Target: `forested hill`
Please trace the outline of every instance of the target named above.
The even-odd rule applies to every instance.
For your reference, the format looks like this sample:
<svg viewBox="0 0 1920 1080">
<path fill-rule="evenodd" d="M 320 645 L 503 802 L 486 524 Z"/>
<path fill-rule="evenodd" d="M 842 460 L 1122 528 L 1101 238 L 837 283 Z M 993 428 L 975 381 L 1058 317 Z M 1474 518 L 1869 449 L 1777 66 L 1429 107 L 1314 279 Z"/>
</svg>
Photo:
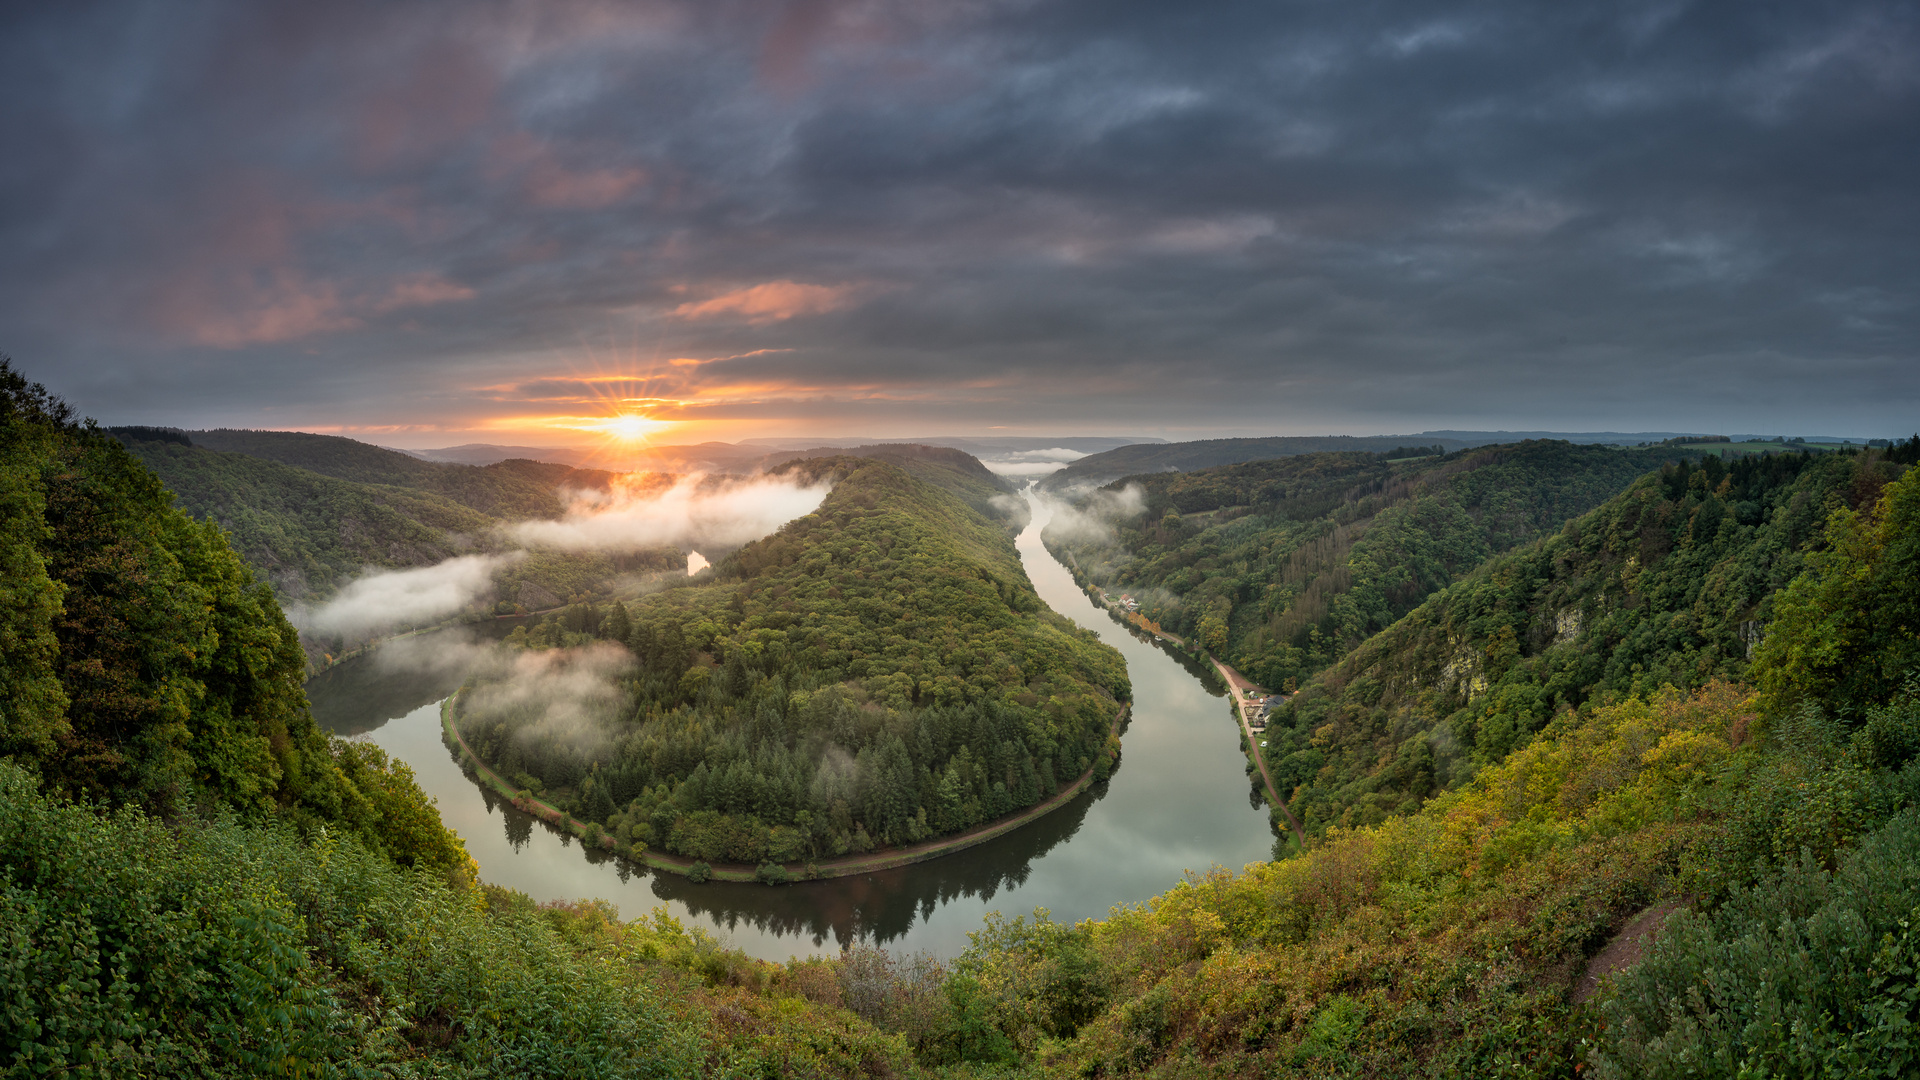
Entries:
<svg viewBox="0 0 1920 1080">
<path fill-rule="evenodd" d="M 125 426 L 111 433 L 160 477 L 190 516 L 217 522 L 230 532 L 233 544 L 284 601 L 325 599 L 341 584 L 367 568 L 396 569 L 429 565 L 457 554 L 504 549 L 497 527 L 521 519 L 558 517 L 568 491 L 608 490 L 616 474 L 528 460 L 508 460 L 485 466 L 433 463 L 340 437 L 287 432 L 200 431 Z M 580 592 L 600 592 L 620 571 L 676 565 L 679 553 L 652 550 L 633 557 L 544 553 L 504 571 L 498 597 L 535 609 L 556 604 Z M 954 493 L 975 510 L 1017 532 L 1026 522 L 1025 502 L 1007 497 L 1012 489 L 966 453 L 946 448 L 884 445 L 853 452 L 890 461 L 920 479 Z M 809 455 L 788 452 L 768 459 L 769 466 Z M 645 478 L 666 484 L 672 477 L 648 473 Z"/>
<path fill-rule="evenodd" d="M 178 507 L 196 519 L 216 521 L 229 532 L 232 544 L 285 601 L 327 596 L 337 584 L 370 567 L 391 569 L 428 565 L 466 552 L 496 524 L 495 518 L 439 495 L 411 488 L 347 481 L 271 460 L 193 446 L 181 439 L 146 438 L 140 429 L 115 429 L 114 434 L 174 492 Z"/>
<path fill-rule="evenodd" d="M 525 702 L 512 678 L 477 685 L 460 698 L 460 730 L 483 759 L 618 838 L 703 860 L 792 864 L 959 832 L 1037 802 L 1116 752 L 1108 732 L 1130 690 L 1119 654 L 1047 608 L 1032 590 L 1008 533 L 955 496 L 882 461 L 839 457 L 795 461 L 781 468 L 840 479 L 820 509 L 741 549 L 694 583 L 589 617 L 598 636 L 625 644 L 633 657 L 617 693 L 600 700 L 588 728 L 552 726 L 545 706 Z M 588 664 L 589 626 L 557 618 L 509 642 L 534 646 L 572 645 L 546 663 Z"/>
<path fill-rule="evenodd" d="M 1717 456 L 1669 465 L 1540 542 L 1491 561 L 1359 647 L 1297 694 L 1267 733 L 1277 781 L 1309 829 L 1374 822 L 1403 811 L 1527 742 L 1558 714 L 1597 698 L 1652 694 L 1664 686 L 1697 687 L 1715 679 L 1747 679 L 1749 654 L 1766 632 L 1777 591 L 1808 567 L 1806 551 L 1837 508 L 1869 509 L 1900 466 L 1883 454 L 1801 454 L 1743 458 L 1726 467 Z M 1885 701 L 1905 671 L 1882 672 L 1872 697 Z"/>
<path fill-rule="evenodd" d="M 1019 487 L 989 471 L 979 459 L 964 451 L 947 447 L 913 444 L 876 444 L 849 449 L 823 449 L 775 452 L 764 459 L 763 465 L 771 468 L 790 461 L 847 456 L 887 461 L 920 480 L 953 493 L 982 515 L 1003 520 L 1016 533 L 1027 525 L 1028 513 L 1024 501 L 1005 497 L 1016 493 Z"/>
<path fill-rule="evenodd" d="M 1531 441 L 1418 458 L 1362 453 L 1304 455 L 1198 471 L 1130 477 L 1107 486 L 1107 494 L 1137 489 L 1143 498 L 1101 529 L 1049 530 L 1048 542 L 1090 583 L 1138 597 L 1143 614 L 1175 633 L 1192 638 L 1258 682 L 1274 688 L 1305 679 L 1422 602 L 1428 594 L 1479 566 L 1487 557 L 1537 538 L 1608 499 L 1662 461 L 1699 453 Z"/>
<path fill-rule="evenodd" d="M 1085 457 L 1048 476 L 1040 485 L 1042 490 L 1062 494 L 1132 475 L 1174 471 L 1191 471 L 1247 462 L 1319 453 L 1384 453 L 1403 448 L 1415 453 L 1458 450 L 1475 444 L 1457 439 L 1398 436 L 1293 436 L 1289 437 L 1232 438 L 1173 443 L 1131 444 Z"/>
<path fill-rule="evenodd" d="M 390 770 L 377 749 L 328 741 L 309 717 L 303 686 L 305 663 L 294 632 L 268 589 L 230 549 L 218 528 L 184 515 L 152 473 L 109 438 L 0 361 L 0 689 L 0 754 L 34 770 L 48 791 L 173 815 L 230 810 L 252 820 L 277 819 L 311 830 L 325 825 L 403 863 L 464 873 L 466 854 L 444 830 L 402 765 Z"/>
<path fill-rule="evenodd" d="M 562 489 L 607 490 L 615 473 L 519 459 L 480 466 L 432 462 L 343 437 L 296 432 L 217 429 L 184 433 L 195 446 L 277 462 L 341 480 L 408 488 L 435 494 L 493 517 L 509 520 L 557 517 L 564 509 Z"/>
</svg>

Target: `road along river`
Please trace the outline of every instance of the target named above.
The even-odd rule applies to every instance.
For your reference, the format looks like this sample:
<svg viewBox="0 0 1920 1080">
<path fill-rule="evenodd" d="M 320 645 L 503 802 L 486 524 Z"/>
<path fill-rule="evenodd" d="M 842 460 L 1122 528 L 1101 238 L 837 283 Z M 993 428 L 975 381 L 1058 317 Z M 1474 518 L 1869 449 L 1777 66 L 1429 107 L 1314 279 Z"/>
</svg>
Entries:
<svg viewBox="0 0 1920 1080">
<path fill-rule="evenodd" d="M 1244 771 L 1239 732 L 1216 676 L 1142 640 L 1095 605 L 1040 543 L 1039 534 L 1052 510 L 1047 500 L 1032 498 L 1033 522 L 1018 538 L 1019 553 L 1041 598 L 1124 653 L 1134 694 L 1132 717 L 1122 732 L 1122 761 L 1110 780 L 1031 824 L 967 850 L 899 869 L 784 886 L 732 883 L 693 884 L 678 875 L 655 873 L 584 847 L 511 807 L 464 775 L 440 738 L 439 704 L 465 677 L 457 668 L 402 662 L 416 651 L 371 654 L 332 668 L 307 683 L 317 719 L 330 730 L 372 741 L 407 763 L 480 865 L 482 878 L 546 901 L 589 897 L 610 900 L 630 919 L 663 904 L 676 916 L 756 956 L 776 960 L 828 951 L 860 937 L 896 950 L 957 954 L 989 910 L 1014 917 L 1044 906 L 1059 921 L 1104 916 L 1113 905 L 1140 903 L 1174 885 L 1186 871 L 1202 872 L 1216 864 L 1234 868 L 1269 857 L 1273 840 L 1263 802 Z M 481 632 L 503 636 L 505 623 Z"/>
</svg>

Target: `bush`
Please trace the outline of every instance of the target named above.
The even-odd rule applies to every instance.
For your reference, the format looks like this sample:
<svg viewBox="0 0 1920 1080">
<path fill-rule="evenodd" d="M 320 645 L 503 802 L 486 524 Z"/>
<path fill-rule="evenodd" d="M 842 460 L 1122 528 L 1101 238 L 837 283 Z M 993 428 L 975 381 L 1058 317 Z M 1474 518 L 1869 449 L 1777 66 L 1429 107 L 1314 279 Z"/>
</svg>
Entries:
<svg viewBox="0 0 1920 1080">
<path fill-rule="evenodd" d="M 761 864 L 756 870 L 756 876 L 759 881 L 769 885 L 788 884 L 792 879 L 788 871 L 781 865 L 771 862 Z"/>
<path fill-rule="evenodd" d="M 514 1076 L 678 1077 L 698 1074 L 703 1038 L 651 984 L 570 948 L 529 904 L 481 908 L 475 891 L 452 888 L 430 871 L 403 871 L 347 834 L 303 843 L 289 827 L 245 827 L 230 817 L 208 825 L 165 825 L 131 808 L 108 816 L 46 798 L 23 770 L 0 762 L 0 865 L 9 868 L 0 899 L 0 1057 L 13 1075 L 136 1075 L 193 1076 L 452 1074 L 483 1060 Z"/>
<path fill-rule="evenodd" d="M 1837 873 L 1823 870 L 1810 855 L 1751 890 L 1740 891 L 1716 913 L 1676 915 L 1647 960 L 1622 978 L 1604 1008 L 1609 1020 L 1594 1062 L 1598 1076 L 1745 1075 L 1762 1062 L 1768 1075 L 1913 1076 L 1920 1067 L 1920 979 L 1920 940 L 1912 923 L 1920 905 L 1920 816 L 1909 810 L 1849 852 Z"/>
<path fill-rule="evenodd" d="M 706 861 L 696 861 L 689 868 L 686 875 L 689 881 L 697 884 L 709 881 L 712 877 L 712 868 Z"/>
</svg>

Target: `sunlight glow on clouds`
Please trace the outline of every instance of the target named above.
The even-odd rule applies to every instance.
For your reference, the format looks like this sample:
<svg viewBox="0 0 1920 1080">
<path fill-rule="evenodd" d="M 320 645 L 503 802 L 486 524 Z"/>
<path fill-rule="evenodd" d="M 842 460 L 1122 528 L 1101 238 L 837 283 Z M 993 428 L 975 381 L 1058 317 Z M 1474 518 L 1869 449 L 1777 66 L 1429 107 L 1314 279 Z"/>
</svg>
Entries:
<svg viewBox="0 0 1920 1080">
<path fill-rule="evenodd" d="M 859 287 L 855 286 L 826 286 L 805 284 L 787 280 L 779 280 L 723 294 L 704 301 L 684 303 L 672 310 L 674 316 L 686 319 L 700 319 L 731 315 L 741 316 L 752 326 L 835 310 L 850 306 Z"/>
</svg>

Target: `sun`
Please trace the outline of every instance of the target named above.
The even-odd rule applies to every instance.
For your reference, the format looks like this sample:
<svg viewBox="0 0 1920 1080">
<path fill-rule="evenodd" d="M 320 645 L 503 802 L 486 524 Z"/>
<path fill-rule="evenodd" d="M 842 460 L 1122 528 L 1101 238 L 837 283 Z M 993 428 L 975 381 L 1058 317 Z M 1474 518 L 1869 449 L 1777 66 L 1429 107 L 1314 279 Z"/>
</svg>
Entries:
<svg viewBox="0 0 1920 1080">
<path fill-rule="evenodd" d="M 643 441 L 649 436 L 671 426 L 669 422 L 657 420 L 643 414 L 622 412 L 606 418 L 588 421 L 580 426 L 623 441 L 632 442 Z"/>
</svg>

